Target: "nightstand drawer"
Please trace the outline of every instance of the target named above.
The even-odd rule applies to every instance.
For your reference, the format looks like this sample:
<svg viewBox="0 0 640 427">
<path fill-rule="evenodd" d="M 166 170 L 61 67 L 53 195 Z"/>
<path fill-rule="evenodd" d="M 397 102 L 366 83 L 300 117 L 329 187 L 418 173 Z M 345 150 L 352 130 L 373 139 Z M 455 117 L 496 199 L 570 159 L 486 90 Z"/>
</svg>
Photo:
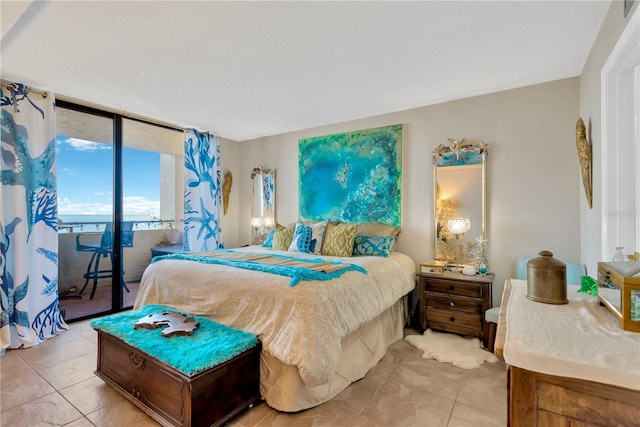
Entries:
<svg viewBox="0 0 640 427">
<path fill-rule="evenodd" d="M 483 300 L 478 299 L 459 297 L 453 296 L 453 295 L 439 294 L 429 292 L 426 296 L 426 305 L 437 309 L 461 311 L 469 314 L 482 315 L 482 310 Z"/>
<path fill-rule="evenodd" d="M 427 307 L 426 313 L 429 323 L 438 323 L 445 324 L 470 330 L 481 331 L 483 330 L 482 317 L 478 315 L 465 314 L 451 310 L 443 310 Z"/>
<path fill-rule="evenodd" d="M 482 283 L 469 283 L 447 280 L 429 279 L 425 284 L 425 290 L 428 292 L 438 292 L 478 298 L 482 297 Z"/>
<path fill-rule="evenodd" d="M 435 331 L 453 333 L 460 335 L 471 337 L 476 337 L 482 340 L 483 332 L 476 330 L 459 326 L 451 323 L 436 323 L 434 322 L 429 324 L 430 328 Z"/>
</svg>

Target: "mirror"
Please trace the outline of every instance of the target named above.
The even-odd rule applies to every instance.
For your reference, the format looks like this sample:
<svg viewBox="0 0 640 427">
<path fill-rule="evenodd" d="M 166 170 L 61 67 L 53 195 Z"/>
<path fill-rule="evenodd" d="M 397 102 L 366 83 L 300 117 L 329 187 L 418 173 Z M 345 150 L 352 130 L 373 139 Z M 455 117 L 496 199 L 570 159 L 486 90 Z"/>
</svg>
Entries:
<svg viewBox="0 0 640 427">
<path fill-rule="evenodd" d="M 488 145 L 484 143 L 449 138 L 450 145 L 440 145 L 433 151 L 434 177 L 434 222 L 435 226 L 434 259 L 448 262 L 459 266 L 470 265 L 477 268 L 478 260 L 483 260 L 487 269 L 486 251 L 486 164 Z"/>
<path fill-rule="evenodd" d="M 271 229 L 275 223 L 275 170 L 264 169 L 260 166 L 253 169 L 251 173 L 252 183 L 252 214 L 251 218 L 252 234 L 252 244 L 262 244 Z"/>
</svg>

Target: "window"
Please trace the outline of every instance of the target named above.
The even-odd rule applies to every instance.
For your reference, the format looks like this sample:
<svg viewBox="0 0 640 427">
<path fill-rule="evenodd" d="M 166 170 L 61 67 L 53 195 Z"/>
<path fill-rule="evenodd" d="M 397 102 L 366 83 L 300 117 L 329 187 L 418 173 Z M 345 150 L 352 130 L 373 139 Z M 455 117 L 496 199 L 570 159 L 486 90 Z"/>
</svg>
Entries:
<svg viewBox="0 0 640 427">
<path fill-rule="evenodd" d="M 640 252 L 640 77 L 640 45 L 636 42 L 640 37 L 640 13 L 638 8 L 633 15 L 602 70 L 602 193 L 602 256 L 604 260 L 611 260 L 617 247 L 624 247 L 625 254 Z"/>
</svg>

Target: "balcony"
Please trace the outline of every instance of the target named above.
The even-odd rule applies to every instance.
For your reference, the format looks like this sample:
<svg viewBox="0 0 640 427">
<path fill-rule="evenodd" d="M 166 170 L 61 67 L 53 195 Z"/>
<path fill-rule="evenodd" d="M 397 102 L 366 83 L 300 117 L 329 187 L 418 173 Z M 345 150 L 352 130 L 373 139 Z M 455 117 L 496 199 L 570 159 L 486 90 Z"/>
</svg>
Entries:
<svg viewBox="0 0 640 427">
<path fill-rule="evenodd" d="M 60 298 L 60 304 L 65 310 L 65 317 L 68 321 L 111 310 L 111 278 L 99 279 L 94 299 L 90 299 L 92 283 L 91 280 L 82 294 L 78 295 L 85 281 L 84 276 L 92 254 L 88 252 L 77 252 L 76 247 L 76 236 L 82 233 L 81 242 L 100 242 L 106 222 L 94 222 L 92 223 L 65 223 L 60 225 L 58 234 L 59 250 L 58 286 Z M 135 300 L 140 280 L 146 267 L 151 263 L 151 249 L 166 242 L 168 232 L 174 221 L 157 221 L 136 221 L 134 225 L 133 246 L 123 248 L 124 272 L 124 279 L 130 292 L 123 291 L 123 307 L 132 306 Z M 111 267 L 109 258 L 101 258 L 100 269 Z"/>
</svg>

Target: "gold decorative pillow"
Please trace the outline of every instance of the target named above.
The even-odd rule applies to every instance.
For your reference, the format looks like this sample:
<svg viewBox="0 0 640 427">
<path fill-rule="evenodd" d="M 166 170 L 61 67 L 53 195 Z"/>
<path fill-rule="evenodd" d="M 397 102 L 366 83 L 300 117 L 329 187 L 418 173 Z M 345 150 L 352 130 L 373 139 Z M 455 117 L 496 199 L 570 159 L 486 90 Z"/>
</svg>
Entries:
<svg viewBox="0 0 640 427">
<path fill-rule="evenodd" d="M 296 223 L 293 223 L 285 228 L 278 230 L 274 233 L 273 240 L 272 248 L 276 250 L 280 250 L 287 251 L 292 242 L 293 236 L 295 231 Z"/>
<path fill-rule="evenodd" d="M 346 257 L 351 257 L 352 255 L 355 237 L 358 229 L 357 224 L 345 224 L 343 223 L 335 225 L 329 223 L 326 230 L 322 250 L 322 255 Z"/>
</svg>

